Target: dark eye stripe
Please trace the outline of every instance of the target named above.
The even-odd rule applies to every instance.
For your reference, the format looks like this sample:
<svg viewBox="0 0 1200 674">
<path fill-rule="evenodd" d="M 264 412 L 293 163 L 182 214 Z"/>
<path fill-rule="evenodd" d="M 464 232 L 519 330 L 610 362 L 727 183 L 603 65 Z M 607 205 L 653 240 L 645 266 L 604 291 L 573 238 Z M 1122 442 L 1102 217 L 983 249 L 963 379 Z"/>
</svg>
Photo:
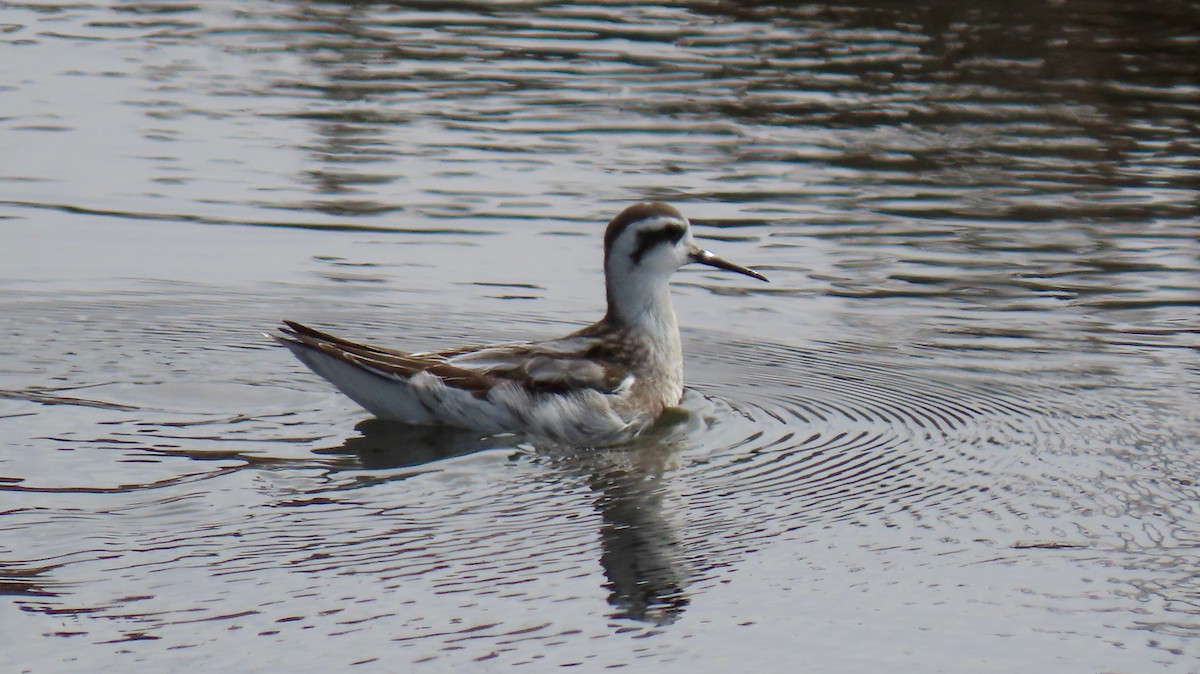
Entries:
<svg viewBox="0 0 1200 674">
<path fill-rule="evenodd" d="M 638 265 L 644 254 L 652 248 L 665 242 L 672 244 L 678 243 L 685 233 L 685 228 L 679 224 L 669 224 L 659 229 L 638 231 L 637 245 L 630 258 Z"/>
</svg>

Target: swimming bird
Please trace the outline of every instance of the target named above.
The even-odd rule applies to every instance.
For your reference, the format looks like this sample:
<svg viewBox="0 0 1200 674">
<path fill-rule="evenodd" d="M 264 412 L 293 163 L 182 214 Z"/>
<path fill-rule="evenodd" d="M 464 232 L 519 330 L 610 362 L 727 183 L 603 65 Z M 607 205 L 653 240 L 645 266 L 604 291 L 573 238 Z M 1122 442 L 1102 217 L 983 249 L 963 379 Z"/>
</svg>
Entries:
<svg viewBox="0 0 1200 674">
<path fill-rule="evenodd" d="M 443 425 L 493 433 L 518 431 L 534 438 L 569 444 L 606 444 L 627 439 L 651 426 L 665 411 L 680 404 L 683 392 L 682 353 L 678 324 L 669 289 L 669 277 L 681 266 L 694 262 L 768 281 L 762 274 L 720 258 L 695 244 L 688 219 L 672 206 L 658 201 L 630 205 L 608 223 L 603 241 L 607 312 L 598 322 L 561 338 L 449 349 L 435 352 L 411 353 L 350 341 L 288 320 L 273 337 L 293 352 L 299 360 L 378 418 L 418 425 Z"/>
</svg>

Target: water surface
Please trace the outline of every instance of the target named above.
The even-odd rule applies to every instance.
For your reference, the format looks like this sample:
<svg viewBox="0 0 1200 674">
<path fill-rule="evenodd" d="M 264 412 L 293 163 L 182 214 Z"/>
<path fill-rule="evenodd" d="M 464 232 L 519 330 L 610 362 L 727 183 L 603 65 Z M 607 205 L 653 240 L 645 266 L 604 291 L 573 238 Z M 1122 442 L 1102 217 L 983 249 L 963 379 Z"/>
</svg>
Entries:
<svg viewBox="0 0 1200 674">
<path fill-rule="evenodd" d="M 1191 672 L 1200 654 L 1199 328 L 1200 14 L 1192 2 L 1058 2 L 775 4 L 196 2 L 0 3 L 0 595 L 0 662 L 6 671 L 54 672 L 156 669 L 435 671 L 633 667 L 685 671 Z M 585 452 L 541 449 L 518 439 L 378 424 L 260 334 L 285 317 L 408 349 L 562 334 L 602 314 L 602 225 L 629 201 L 666 199 L 688 214 L 705 246 L 771 276 L 770 286 L 705 268 L 682 270 L 674 283 L 687 360 L 686 419 L 626 448 Z"/>
</svg>

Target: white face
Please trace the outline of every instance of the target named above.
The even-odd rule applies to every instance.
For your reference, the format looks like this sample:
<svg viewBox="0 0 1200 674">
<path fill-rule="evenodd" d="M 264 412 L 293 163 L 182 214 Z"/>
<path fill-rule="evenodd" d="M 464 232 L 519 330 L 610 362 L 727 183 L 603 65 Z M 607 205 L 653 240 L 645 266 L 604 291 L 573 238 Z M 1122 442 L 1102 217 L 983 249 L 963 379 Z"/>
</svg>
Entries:
<svg viewBox="0 0 1200 674">
<path fill-rule="evenodd" d="M 691 260 L 692 253 L 696 248 L 687 220 L 663 215 L 647 218 L 630 224 L 613 243 L 613 247 L 609 252 L 609 272 L 628 278 L 666 277 Z"/>
<path fill-rule="evenodd" d="M 669 314 L 673 322 L 668 289 L 668 280 L 672 273 L 690 261 L 746 275 L 764 281 L 765 277 L 751 270 L 732 263 L 698 247 L 693 239 L 689 221 L 672 208 L 662 203 L 641 203 L 629 207 L 610 223 L 605 236 L 605 273 L 610 311 L 630 321 L 639 316 L 661 317 Z"/>
</svg>

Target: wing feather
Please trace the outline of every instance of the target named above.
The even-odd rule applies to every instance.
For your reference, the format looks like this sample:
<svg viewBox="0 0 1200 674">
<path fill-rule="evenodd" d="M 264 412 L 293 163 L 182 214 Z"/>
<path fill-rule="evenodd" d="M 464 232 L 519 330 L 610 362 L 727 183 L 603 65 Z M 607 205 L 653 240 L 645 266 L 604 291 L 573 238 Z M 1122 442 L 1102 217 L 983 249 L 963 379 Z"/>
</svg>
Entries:
<svg viewBox="0 0 1200 674">
<path fill-rule="evenodd" d="M 450 364 L 445 359 L 435 355 L 419 355 L 362 344 L 339 338 L 291 321 L 285 321 L 287 327 L 281 329 L 285 339 L 322 352 L 344 362 L 354 365 L 385 377 L 405 380 L 420 372 L 427 372 L 441 380 L 448 386 L 468 391 L 481 397 L 497 383 L 495 379 L 482 372 L 461 368 Z"/>
<path fill-rule="evenodd" d="M 590 389 L 603 393 L 612 393 L 631 383 L 631 372 L 611 360 L 595 358 L 599 350 L 590 338 L 580 337 L 536 343 L 521 343 L 457 349 L 431 353 L 410 353 L 354 342 L 290 321 L 285 321 L 282 339 L 314 349 L 383 377 L 406 380 L 421 372 L 426 372 L 442 381 L 446 386 L 467 391 L 478 397 L 485 397 L 488 391 L 502 382 L 511 382 L 531 392 L 567 392 Z"/>
</svg>

